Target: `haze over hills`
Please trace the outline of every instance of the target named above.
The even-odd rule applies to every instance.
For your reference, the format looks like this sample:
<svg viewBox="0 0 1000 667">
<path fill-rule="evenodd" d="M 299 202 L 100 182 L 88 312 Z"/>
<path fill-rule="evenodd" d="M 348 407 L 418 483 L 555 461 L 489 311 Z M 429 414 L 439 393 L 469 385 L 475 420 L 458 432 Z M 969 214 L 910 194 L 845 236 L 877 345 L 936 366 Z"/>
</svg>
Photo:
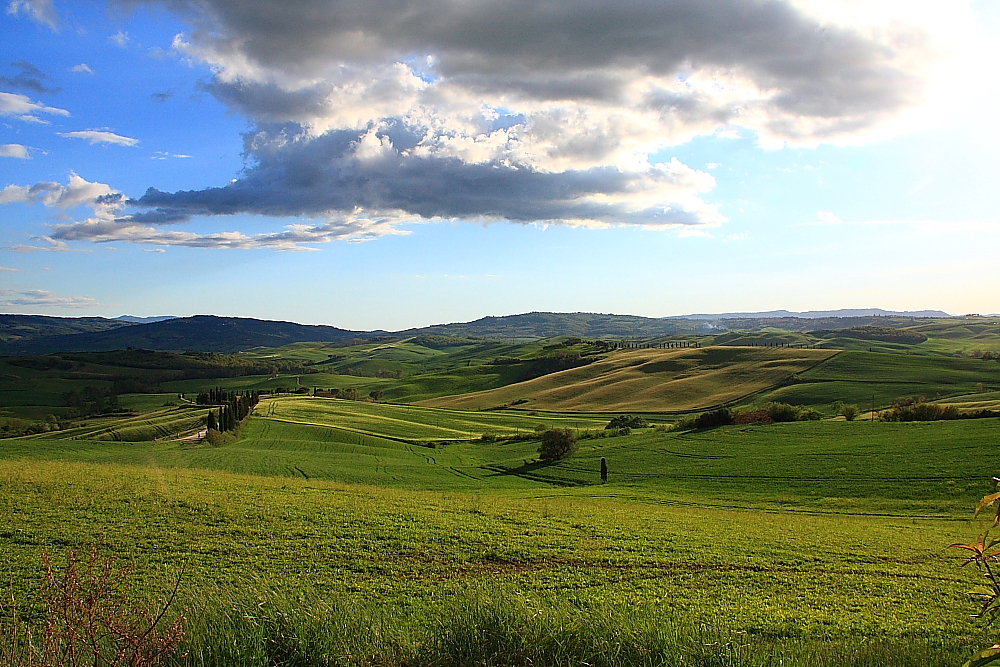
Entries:
<svg viewBox="0 0 1000 667">
<path fill-rule="evenodd" d="M 787 311 L 772 311 L 768 313 L 729 314 L 658 318 L 612 314 L 535 312 L 505 316 L 485 317 L 470 322 L 442 324 L 394 332 L 378 331 L 353 331 L 331 326 L 208 315 L 173 317 L 65 318 L 23 315 L 0 315 L 0 356 L 64 352 L 104 351 L 129 348 L 176 351 L 232 352 L 259 347 L 277 347 L 298 342 L 342 342 L 354 339 L 404 338 L 425 334 L 480 338 L 534 339 L 561 336 L 595 338 L 648 340 L 671 336 L 722 334 L 728 331 L 754 332 L 773 328 L 793 332 L 802 332 L 874 325 L 896 328 L 931 323 L 948 315 L 939 311 L 918 311 L 903 314 L 877 309 L 864 310 L 822 311 L 784 315 Z M 822 316 L 824 312 L 851 313 L 865 312 L 869 314 L 856 316 Z"/>
<path fill-rule="evenodd" d="M 932 318 L 952 317 L 949 313 L 937 310 L 903 311 L 889 311 L 878 308 L 870 308 L 868 309 L 843 309 L 795 312 L 784 310 L 779 310 L 759 312 L 736 312 L 712 314 L 692 314 L 675 317 L 679 319 L 708 320 L 754 318 L 798 318 L 809 319 L 828 318 L 863 317 L 876 316 L 883 317 L 890 316 Z"/>
<path fill-rule="evenodd" d="M 128 315 L 122 315 L 113 319 L 131 323 L 144 324 L 152 323 L 172 319 L 177 319 L 177 316 L 162 316 L 140 317 Z"/>
</svg>

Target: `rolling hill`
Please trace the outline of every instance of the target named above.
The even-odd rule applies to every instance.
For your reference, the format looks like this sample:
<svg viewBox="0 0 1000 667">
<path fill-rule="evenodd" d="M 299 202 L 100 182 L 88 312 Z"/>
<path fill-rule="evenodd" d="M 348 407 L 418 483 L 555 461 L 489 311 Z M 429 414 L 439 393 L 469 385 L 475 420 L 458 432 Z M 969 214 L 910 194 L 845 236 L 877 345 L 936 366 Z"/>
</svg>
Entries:
<svg viewBox="0 0 1000 667">
<path fill-rule="evenodd" d="M 360 337 L 370 338 L 384 332 L 354 332 L 330 326 L 310 325 L 256 319 L 201 315 L 192 317 L 178 318 L 143 324 L 130 324 L 120 321 L 104 320 L 114 324 L 101 329 L 103 322 L 95 322 L 90 329 L 77 332 L 56 332 L 5 341 L 0 346 L 0 355 L 44 354 L 58 352 L 106 351 L 133 348 L 174 351 L 233 352 L 256 347 L 276 347 L 303 341 L 338 342 Z M 32 319 L 43 323 L 51 318 L 39 318 Z"/>
<path fill-rule="evenodd" d="M 771 348 L 710 347 L 691 349 L 643 349 L 619 351 L 589 365 L 559 372 L 492 390 L 422 401 L 422 405 L 476 410 L 515 404 L 522 409 L 552 411 L 607 412 L 637 411 L 646 412 L 685 412 L 735 402 L 788 382 L 795 376 L 834 356 L 837 352 L 832 350 Z"/>
</svg>

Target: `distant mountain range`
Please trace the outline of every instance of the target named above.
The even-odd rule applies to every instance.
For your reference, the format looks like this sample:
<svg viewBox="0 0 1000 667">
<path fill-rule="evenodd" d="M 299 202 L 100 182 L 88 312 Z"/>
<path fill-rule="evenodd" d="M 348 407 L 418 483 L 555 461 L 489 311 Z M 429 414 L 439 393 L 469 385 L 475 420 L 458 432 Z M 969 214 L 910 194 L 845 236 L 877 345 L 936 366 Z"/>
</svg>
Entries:
<svg viewBox="0 0 1000 667">
<path fill-rule="evenodd" d="M 779 311 L 658 318 L 611 314 L 535 312 L 508 316 L 486 317 L 470 322 L 435 325 L 396 332 L 346 330 L 331 326 L 305 325 L 289 322 L 203 315 L 188 317 L 67 318 L 23 315 L 0 315 L 0 356 L 66 352 L 101 351 L 131 348 L 176 351 L 232 352 L 258 347 L 277 347 L 298 342 L 342 342 L 351 340 L 396 339 L 428 334 L 466 337 L 527 339 L 567 336 L 590 338 L 649 339 L 680 335 L 721 333 L 727 331 L 756 331 L 770 327 L 802 332 L 872 325 L 887 327 L 911 326 L 920 320 L 950 316 L 940 311 L 895 312 L 878 309 L 794 313 Z"/>
<path fill-rule="evenodd" d="M 843 309 L 835 310 L 795 312 L 784 310 L 757 312 L 741 312 L 710 314 L 694 314 L 677 316 L 677 319 L 709 320 L 732 319 L 788 318 L 816 319 L 823 318 L 885 317 L 889 316 L 931 318 L 941 318 L 952 317 L 948 313 L 938 310 L 904 311 L 888 311 L 877 308 L 869 309 Z"/>
</svg>

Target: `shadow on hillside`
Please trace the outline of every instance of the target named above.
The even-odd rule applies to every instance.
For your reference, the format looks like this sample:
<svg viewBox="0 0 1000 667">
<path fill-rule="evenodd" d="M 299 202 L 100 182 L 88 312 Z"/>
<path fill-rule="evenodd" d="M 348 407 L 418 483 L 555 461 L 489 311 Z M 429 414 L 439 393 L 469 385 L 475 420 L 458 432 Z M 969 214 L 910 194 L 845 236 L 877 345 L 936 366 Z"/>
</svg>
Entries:
<svg viewBox="0 0 1000 667">
<path fill-rule="evenodd" d="M 507 468 L 497 465 L 484 466 L 485 469 L 491 471 L 484 477 L 507 477 L 512 476 L 532 481 L 541 482 L 558 486 L 581 486 L 587 484 L 579 481 L 544 476 L 540 473 L 553 466 L 557 465 L 561 461 L 536 461 L 513 468 Z"/>
</svg>

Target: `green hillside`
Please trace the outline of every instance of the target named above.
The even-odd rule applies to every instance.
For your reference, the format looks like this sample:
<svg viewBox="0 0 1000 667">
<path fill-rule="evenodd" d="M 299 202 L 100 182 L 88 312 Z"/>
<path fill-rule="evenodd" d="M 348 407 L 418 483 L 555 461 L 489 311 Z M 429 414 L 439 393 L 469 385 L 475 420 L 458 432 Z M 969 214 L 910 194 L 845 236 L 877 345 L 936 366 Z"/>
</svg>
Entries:
<svg viewBox="0 0 1000 667">
<path fill-rule="evenodd" d="M 71 318 L 42 316 L 0 314 L 0 344 L 6 345 L 0 349 L 12 349 L 18 344 L 40 338 L 70 335 L 84 333 L 105 332 L 132 326 L 131 322 L 95 317 Z"/>
<path fill-rule="evenodd" d="M 139 348 L 153 350 L 215 352 L 234 352 L 260 346 L 274 347 L 301 341 L 344 341 L 363 335 L 370 338 L 374 333 L 361 334 L 329 326 L 314 326 L 285 322 L 203 315 L 193 317 L 177 318 L 144 324 L 132 324 L 100 329 L 93 327 L 76 332 L 62 332 L 50 326 L 38 334 L 0 342 L 0 355 L 44 354 L 66 352 L 93 352 Z"/>
<path fill-rule="evenodd" d="M 803 405 L 817 406 L 828 405 L 838 400 L 869 407 L 874 399 L 876 408 L 886 406 L 897 398 L 922 396 L 934 400 L 1000 389 L 1000 365 L 997 361 L 974 358 L 890 354 L 846 351 L 798 375 L 788 386 L 777 389 L 767 395 L 768 399 Z"/>
</svg>

